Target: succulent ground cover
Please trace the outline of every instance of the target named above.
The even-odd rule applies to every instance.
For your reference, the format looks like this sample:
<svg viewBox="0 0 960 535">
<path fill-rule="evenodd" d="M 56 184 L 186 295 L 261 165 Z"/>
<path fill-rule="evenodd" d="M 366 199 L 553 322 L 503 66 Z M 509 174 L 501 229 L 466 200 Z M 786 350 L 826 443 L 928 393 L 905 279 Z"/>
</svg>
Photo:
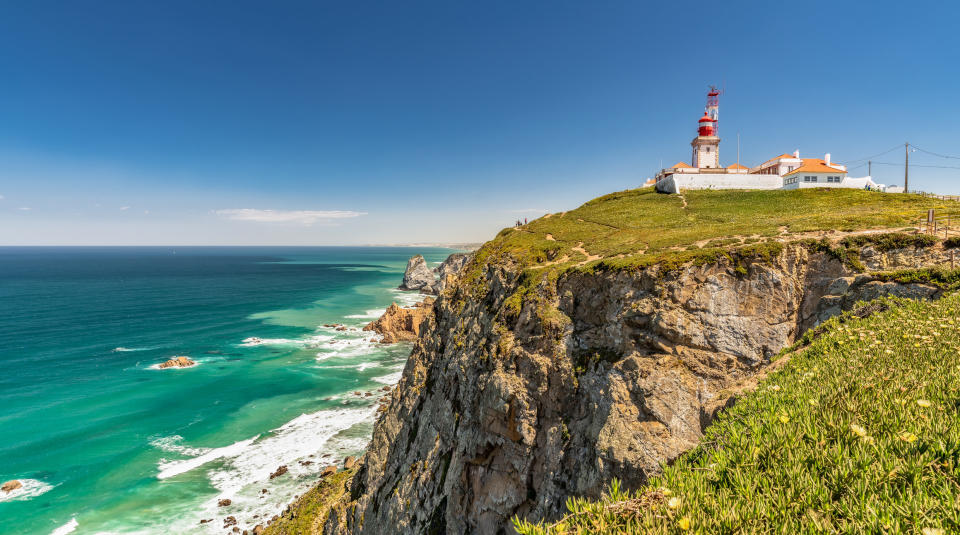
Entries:
<svg viewBox="0 0 960 535">
<path fill-rule="evenodd" d="M 699 447 L 679 459 L 646 487 L 628 493 L 615 482 L 599 502 L 572 497 L 567 503 L 570 514 L 557 523 L 535 525 L 515 519 L 516 530 L 523 535 L 572 534 L 718 533 L 913 533 L 932 535 L 960 532 L 960 293 L 951 293 L 938 301 L 922 302 L 887 299 L 871 303 L 872 315 L 849 313 L 832 319 L 800 340 L 783 358 L 790 359 L 709 426 Z"/>
</svg>

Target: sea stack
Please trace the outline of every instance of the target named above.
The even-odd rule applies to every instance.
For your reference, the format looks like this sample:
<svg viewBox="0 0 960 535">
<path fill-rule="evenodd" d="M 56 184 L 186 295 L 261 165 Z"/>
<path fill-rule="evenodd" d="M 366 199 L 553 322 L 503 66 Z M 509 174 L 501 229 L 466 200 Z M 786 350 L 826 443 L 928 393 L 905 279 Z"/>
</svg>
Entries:
<svg viewBox="0 0 960 535">
<path fill-rule="evenodd" d="M 431 293 L 436 279 L 434 272 L 428 266 L 423 256 L 418 254 L 410 258 L 406 267 L 402 283 L 398 288 L 402 290 L 418 290 L 427 293 Z"/>
</svg>

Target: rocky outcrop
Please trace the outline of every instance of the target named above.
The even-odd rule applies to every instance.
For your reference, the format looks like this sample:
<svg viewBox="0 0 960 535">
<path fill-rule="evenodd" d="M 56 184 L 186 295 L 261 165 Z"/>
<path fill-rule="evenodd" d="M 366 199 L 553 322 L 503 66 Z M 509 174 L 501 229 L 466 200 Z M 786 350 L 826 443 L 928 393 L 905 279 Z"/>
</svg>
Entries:
<svg viewBox="0 0 960 535">
<path fill-rule="evenodd" d="M 399 290 L 416 290 L 426 294 L 439 295 L 459 273 L 472 257 L 473 253 L 453 253 L 434 270 L 430 270 L 424 258 L 419 254 L 409 259 Z"/>
<path fill-rule="evenodd" d="M 435 269 L 438 277 L 437 281 L 433 285 L 431 293 L 438 296 L 459 274 L 473 256 L 473 253 L 455 253 L 451 255 Z"/>
<path fill-rule="evenodd" d="M 662 466 L 696 445 L 717 409 L 728 403 L 730 394 L 768 368 L 770 358 L 805 330 L 861 298 L 885 294 L 936 297 L 937 289 L 924 285 L 892 285 L 854 274 L 833 256 L 790 245 L 774 258 L 735 265 L 729 258 L 668 273 L 656 266 L 634 271 L 569 272 L 555 279 L 545 278 L 518 301 L 514 295 L 521 285 L 521 269 L 507 258 L 481 267 L 481 281 L 455 282 L 434 304 L 388 406 L 376 423 L 368 452 L 360 459 L 347 502 L 332 510 L 325 533 L 501 533 L 509 531 L 509 520 L 514 514 L 534 520 L 558 518 L 569 495 L 596 496 L 616 477 L 635 489 L 660 472 Z M 882 268 L 913 267 L 910 254 Z"/>
<path fill-rule="evenodd" d="M 380 318 L 370 323 L 363 328 L 364 331 L 373 331 L 382 335 L 381 343 L 394 343 L 402 341 L 415 341 L 420 333 L 420 329 L 424 319 L 430 314 L 434 300 L 429 297 L 412 307 L 406 308 L 399 307 L 396 303 L 391 304 Z"/>
<path fill-rule="evenodd" d="M 433 272 L 428 266 L 423 256 L 418 254 L 409 259 L 404 273 L 403 280 L 399 288 L 402 290 L 430 290 L 435 282 L 436 278 Z"/>
<path fill-rule="evenodd" d="M 187 357 L 183 356 L 176 356 L 158 365 L 158 367 L 162 369 L 171 368 L 185 368 L 190 367 L 196 365 L 196 362 Z"/>
<path fill-rule="evenodd" d="M 6 494 L 23 487 L 21 481 L 17 480 L 11 480 L 3 483 L 0 487 L 0 491 Z"/>
</svg>

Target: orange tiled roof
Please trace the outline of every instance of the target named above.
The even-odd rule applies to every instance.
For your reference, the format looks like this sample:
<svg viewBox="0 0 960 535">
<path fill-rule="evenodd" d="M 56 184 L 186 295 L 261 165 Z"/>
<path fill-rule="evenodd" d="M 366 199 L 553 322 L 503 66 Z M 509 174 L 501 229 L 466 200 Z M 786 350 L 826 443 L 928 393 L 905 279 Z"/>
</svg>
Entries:
<svg viewBox="0 0 960 535">
<path fill-rule="evenodd" d="M 739 164 L 735 163 L 725 167 L 728 169 L 749 169 L 746 167 Z"/>
<path fill-rule="evenodd" d="M 784 175 L 787 176 L 802 172 L 819 173 L 847 173 L 845 171 L 832 167 L 826 165 L 825 161 L 821 159 L 802 159 L 802 165 L 795 170 Z"/>
<path fill-rule="evenodd" d="M 785 153 L 767 160 L 761 164 L 761 166 L 782 159 L 796 159 L 795 155 Z"/>
<path fill-rule="evenodd" d="M 693 167 L 683 162 L 679 162 L 675 164 L 670 168 L 691 168 Z"/>
</svg>

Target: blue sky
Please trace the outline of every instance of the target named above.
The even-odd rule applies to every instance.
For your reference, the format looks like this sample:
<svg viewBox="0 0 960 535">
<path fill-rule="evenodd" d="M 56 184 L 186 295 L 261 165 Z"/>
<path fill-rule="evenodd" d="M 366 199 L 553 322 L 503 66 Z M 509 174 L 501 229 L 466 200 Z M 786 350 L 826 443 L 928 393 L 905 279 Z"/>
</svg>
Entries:
<svg viewBox="0 0 960 535">
<path fill-rule="evenodd" d="M 867 157 L 908 141 L 932 152 L 960 156 L 955 116 L 960 54 L 953 31 L 960 9 L 946 3 L 831 3 L 665 2 L 441 2 L 6 2 L 0 6 L 0 219 L 0 244 L 347 244 L 482 241 L 516 219 L 572 208 L 600 194 L 638 186 L 661 165 L 688 158 L 708 84 L 725 84 L 720 111 L 722 163 L 736 162 L 736 132 L 741 134 L 741 162 L 750 166 L 785 151 L 820 157 L 828 151 L 839 164 Z M 960 195 L 960 169 L 911 166 L 911 188 Z M 903 166 L 876 164 L 873 173 L 878 182 L 902 182 Z M 960 161 L 912 152 L 911 164 L 960 167 Z M 903 148 L 874 159 L 901 165 Z M 866 166 L 850 170 L 852 176 L 866 175 Z"/>
</svg>

